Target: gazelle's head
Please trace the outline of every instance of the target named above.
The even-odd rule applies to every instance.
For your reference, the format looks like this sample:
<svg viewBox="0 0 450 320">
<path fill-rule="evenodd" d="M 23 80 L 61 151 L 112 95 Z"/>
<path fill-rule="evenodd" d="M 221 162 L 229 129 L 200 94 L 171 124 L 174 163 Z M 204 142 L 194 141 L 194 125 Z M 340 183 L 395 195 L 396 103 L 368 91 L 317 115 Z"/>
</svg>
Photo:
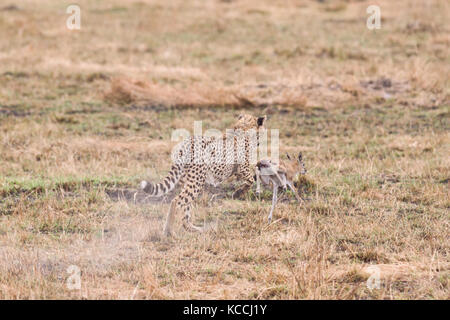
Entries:
<svg viewBox="0 0 450 320">
<path fill-rule="evenodd" d="M 288 153 L 286 155 L 288 159 L 288 160 L 292 161 L 296 161 L 297 162 L 299 167 L 299 171 L 295 174 L 296 178 L 299 174 L 303 175 L 307 173 L 307 170 L 304 163 L 302 154 L 300 151 L 296 159 L 292 158 Z"/>
</svg>

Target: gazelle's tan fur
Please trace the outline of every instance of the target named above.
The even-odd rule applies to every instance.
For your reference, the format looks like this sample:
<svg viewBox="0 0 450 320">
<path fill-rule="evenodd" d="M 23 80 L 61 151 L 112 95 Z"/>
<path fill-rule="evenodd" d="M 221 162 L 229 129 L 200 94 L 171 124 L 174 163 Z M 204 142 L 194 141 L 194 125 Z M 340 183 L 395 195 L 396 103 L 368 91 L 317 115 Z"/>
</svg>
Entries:
<svg viewBox="0 0 450 320">
<path fill-rule="evenodd" d="M 300 153 L 295 161 L 287 154 L 288 161 L 280 161 L 280 163 L 267 159 L 263 159 L 258 162 L 255 168 L 255 173 L 257 185 L 256 193 L 260 195 L 260 187 L 261 181 L 264 186 L 269 187 L 271 184 L 273 193 L 271 210 L 269 211 L 268 222 L 270 223 L 272 219 L 274 209 L 276 205 L 278 197 L 278 190 L 281 186 L 285 191 L 288 187 L 292 190 L 298 202 L 302 201 L 301 200 L 293 183 L 294 179 L 300 174 L 306 174 L 306 169 L 304 165 L 301 153 Z"/>
</svg>

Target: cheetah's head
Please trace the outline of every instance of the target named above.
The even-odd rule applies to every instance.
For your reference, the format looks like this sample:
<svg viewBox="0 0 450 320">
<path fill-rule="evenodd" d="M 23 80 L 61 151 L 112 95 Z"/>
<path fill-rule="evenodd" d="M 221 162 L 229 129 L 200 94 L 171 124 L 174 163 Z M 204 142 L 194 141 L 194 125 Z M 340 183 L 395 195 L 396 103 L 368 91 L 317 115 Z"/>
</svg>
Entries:
<svg viewBox="0 0 450 320">
<path fill-rule="evenodd" d="M 264 126 L 265 121 L 267 117 L 265 115 L 261 117 L 257 117 L 247 114 L 243 114 L 239 115 L 238 120 L 235 125 L 234 128 L 236 130 L 243 130 L 245 131 L 253 129 L 258 130 L 258 129 L 262 129 Z"/>
</svg>

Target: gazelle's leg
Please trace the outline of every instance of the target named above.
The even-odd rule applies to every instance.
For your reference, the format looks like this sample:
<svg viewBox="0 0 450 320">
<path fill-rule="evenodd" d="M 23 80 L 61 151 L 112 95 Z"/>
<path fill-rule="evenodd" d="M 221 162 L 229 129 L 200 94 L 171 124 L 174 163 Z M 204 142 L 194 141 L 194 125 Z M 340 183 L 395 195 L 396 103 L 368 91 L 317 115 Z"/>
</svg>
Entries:
<svg viewBox="0 0 450 320">
<path fill-rule="evenodd" d="M 297 201 L 300 202 L 301 202 L 301 198 L 300 198 L 296 189 L 294 185 L 288 180 L 287 179 L 286 183 L 289 188 L 293 191 L 294 195 L 295 196 Z"/>
<path fill-rule="evenodd" d="M 270 224 L 272 220 L 273 212 L 277 202 L 277 198 L 278 186 L 276 183 L 273 183 L 273 193 L 272 204 L 271 209 L 268 218 L 269 225 Z"/>
<path fill-rule="evenodd" d="M 287 181 L 286 174 L 282 173 L 284 174 L 279 174 L 279 176 L 281 180 L 282 186 L 285 192 L 287 188 Z"/>
<path fill-rule="evenodd" d="M 256 179 L 256 185 L 257 183 L 256 189 L 256 193 L 259 199 L 260 199 L 261 189 L 261 183 L 260 172 L 256 167 L 255 171 Z"/>
</svg>

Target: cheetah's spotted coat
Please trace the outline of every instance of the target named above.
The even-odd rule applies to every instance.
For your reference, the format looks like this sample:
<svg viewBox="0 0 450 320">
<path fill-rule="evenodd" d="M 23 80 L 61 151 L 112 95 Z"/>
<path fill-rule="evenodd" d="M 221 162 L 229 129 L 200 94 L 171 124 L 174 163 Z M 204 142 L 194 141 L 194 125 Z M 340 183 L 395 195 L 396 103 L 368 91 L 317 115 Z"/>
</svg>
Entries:
<svg viewBox="0 0 450 320">
<path fill-rule="evenodd" d="M 175 213 L 180 210 L 184 213 L 183 226 L 187 229 L 193 231 L 203 231 L 203 227 L 194 226 L 191 221 L 191 209 L 194 201 L 202 191 L 207 183 L 216 186 L 232 176 L 236 176 L 239 180 L 243 181 L 242 187 L 235 192 L 232 196 L 240 195 L 249 189 L 254 181 L 254 172 L 251 164 L 256 161 L 256 153 L 259 142 L 259 130 L 263 128 L 266 117 L 256 117 L 249 115 L 241 115 L 235 125 L 233 130 L 228 130 L 220 138 L 200 136 L 188 137 L 177 146 L 172 154 L 173 164 L 167 177 L 161 182 L 156 184 L 145 181 L 141 181 L 141 189 L 153 196 L 162 196 L 173 190 L 179 184 L 183 186 L 181 192 L 171 202 L 164 229 L 164 235 L 170 235 Z"/>
</svg>

